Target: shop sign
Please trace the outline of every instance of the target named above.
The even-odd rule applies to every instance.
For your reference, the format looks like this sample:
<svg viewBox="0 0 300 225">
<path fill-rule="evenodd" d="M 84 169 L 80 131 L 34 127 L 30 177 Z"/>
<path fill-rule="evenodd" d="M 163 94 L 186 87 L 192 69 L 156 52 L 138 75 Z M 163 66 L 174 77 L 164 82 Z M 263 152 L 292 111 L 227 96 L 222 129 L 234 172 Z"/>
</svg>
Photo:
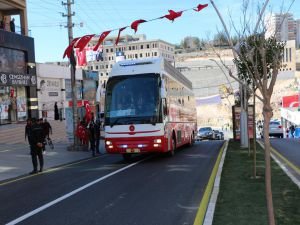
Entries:
<svg viewBox="0 0 300 225">
<path fill-rule="evenodd" d="M 21 74 L 5 73 L 1 72 L 0 75 L 0 85 L 9 86 L 36 86 L 36 76 L 27 74 Z"/>
</svg>

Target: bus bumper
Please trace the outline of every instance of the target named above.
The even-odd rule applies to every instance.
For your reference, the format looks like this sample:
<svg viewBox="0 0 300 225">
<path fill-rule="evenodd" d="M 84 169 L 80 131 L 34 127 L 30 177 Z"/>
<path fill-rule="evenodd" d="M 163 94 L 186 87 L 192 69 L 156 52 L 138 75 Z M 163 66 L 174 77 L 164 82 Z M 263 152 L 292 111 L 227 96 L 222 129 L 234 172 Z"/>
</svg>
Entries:
<svg viewBox="0 0 300 225">
<path fill-rule="evenodd" d="M 159 152 L 163 152 L 167 151 L 167 139 L 166 139 L 162 136 L 154 136 L 152 137 L 148 137 L 126 138 L 105 138 L 105 148 L 108 153 L 124 154 L 125 153 L 140 153 Z"/>
</svg>

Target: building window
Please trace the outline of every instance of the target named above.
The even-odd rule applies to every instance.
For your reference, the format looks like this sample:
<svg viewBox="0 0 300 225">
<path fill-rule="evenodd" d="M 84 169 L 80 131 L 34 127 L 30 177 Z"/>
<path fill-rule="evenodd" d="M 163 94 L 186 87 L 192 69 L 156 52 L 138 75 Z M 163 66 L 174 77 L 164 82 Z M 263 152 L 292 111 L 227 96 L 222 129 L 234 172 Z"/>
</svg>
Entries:
<svg viewBox="0 0 300 225">
<path fill-rule="evenodd" d="M 143 56 L 142 52 L 141 54 L 140 52 L 140 58 L 144 57 Z"/>
<path fill-rule="evenodd" d="M 109 49 L 106 49 L 106 53 L 110 52 L 109 51 Z"/>
<path fill-rule="evenodd" d="M 127 47 L 130 49 L 128 50 L 131 50 L 131 46 Z"/>
<path fill-rule="evenodd" d="M 148 45 L 147 43 L 147 49 L 151 48 L 150 47 L 149 43 Z"/>
<path fill-rule="evenodd" d="M 110 52 L 114 52 L 112 47 L 110 50 Z"/>
<path fill-rule="evenodd" d="M 111 58 L 109 55 L 109 60 L 110 62 Z"/>
<path fill-rule="evenodd" d="M 101 73 L 101 76 L 103 76 L 103 73 Z"/>
<path fill-rule="evenodd" d="M 93 66 L 92 67 L 91 65 L 90 70 L 93 70 Z"/>
<path fill-rule="evenodd" d="M 108 73 L 106 73 L 106 76 L 108 76 Z"/>
<path fill-rule="evenodd" d="M 132 50 L 135 50 L 135 46 L 132 46 Z"/>
<path fill-rule="evenodd" d="M 137 59 L 138 58 L 138 54 L 135 54 L 135 58 Z"/>
<path fill-rule="evenodd" d="M 96 69 L 97 71 L 99 68 L 97 64 Z"/>
<path fill-rule="evenodd" d="M 106 69 L 108 69 L 108 64 L 105 65 Z"/>
<path fill-rule="evenodd" d="M 143 49 L 143 45 L 140 45 L 140 49 Z"/>
<path fill-rule="evenodd" d="M 112 68 L 112 64 L 110 64 L 110 68 Z"/>
<path fill-rule="evenodd" d="M 157 56 L 157 52 L 154 52 L 154 56 Z"/>
<path fill-rule="evenodd" d="M 289 59 L 290 63 L 292 60 L 292 51 L 291 50 L 293 49 L 289 48 L 289 57 L 290 61 Z"/>
</svg>

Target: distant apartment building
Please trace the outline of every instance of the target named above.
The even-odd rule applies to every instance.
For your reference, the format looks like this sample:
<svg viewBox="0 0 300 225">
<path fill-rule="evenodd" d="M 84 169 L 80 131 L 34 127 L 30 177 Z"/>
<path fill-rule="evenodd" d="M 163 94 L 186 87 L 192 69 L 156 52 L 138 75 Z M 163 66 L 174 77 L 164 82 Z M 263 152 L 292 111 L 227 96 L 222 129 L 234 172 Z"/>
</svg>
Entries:
<svg viewBox="0 0 300 225">
<path fill-rule="evenodd" d="M 288 13 L 282 14 L 276 13 L 274 14 L 269 14 L 265 19 L 266 34 L 266 38 L 275 35 L 276 39 L 280 41 L 296 40 L 296 46 L 298 49 L 300 42 L 300 24 L 299 20 L 294 20 L 293 15 L 294 14 Z"/>
<path fill-rule="evenodd" d="M 142 59 L 154 57 L 162 57 L 164 58 L 173 64 L 175 59 L 175 46 L 165 41 L 159 39 L 153 40 L 147 40 L 145 35 L 137 35 L 133 36 L 129 35 L 124 35 L 126 36 L 121 36 L 119 42 L 117 46 L 115 45 L 115 41 L 117 37 L 110 37 L 106 38 L 104 42 L 102 47 L 101 56 L 91 61 L 87 60 L 87 64 L 84 68 L 90 70 L 99 72 L 99 79 L 101 83 L 105 85 L 109 74 L 113 66 L 120 58 L 129 60 L 134 59 Z M 95 37 L 89 42 L 89 47 L 95 46 L 99 38 L 100 37 Z"/>
</svg>

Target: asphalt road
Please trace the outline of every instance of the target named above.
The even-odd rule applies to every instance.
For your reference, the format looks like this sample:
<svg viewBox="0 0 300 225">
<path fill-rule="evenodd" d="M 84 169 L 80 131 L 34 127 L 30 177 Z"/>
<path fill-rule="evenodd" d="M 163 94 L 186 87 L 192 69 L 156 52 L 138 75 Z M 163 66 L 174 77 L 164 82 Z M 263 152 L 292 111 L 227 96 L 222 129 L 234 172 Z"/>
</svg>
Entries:
<svg viewBox="0 0 300 225">
<path fill-rule="evenodd" d="M 4 185 L 0 185 L 0 224 L 5 224 L 9 222 L 23 224 L 53 224 L 58 225 L 77 224 L 132 225 L 137 224 L 174 225 L 178 224 L 183 225 L 193 224 L 204 191 L 223 141 L 206 141 L 197 143 L 192 147 L 182 148 L 172 157 L 152 155 L 137 157 L 130 163 L 125 163 L 120 155 L 104 155 L 90 160 L 67 166 Z"/>
<path fill-rule="evenodd" d="M 271 144 L 273 148 L 275 148 L 278 152 L 295 165 L 299 167 L 300 167 L 300 139 L 296 139 L 286 138 L 282 139 L 282 138 L 277 139 L 273 138 L 275 139 L 270 139 Z"/>
</svg>

